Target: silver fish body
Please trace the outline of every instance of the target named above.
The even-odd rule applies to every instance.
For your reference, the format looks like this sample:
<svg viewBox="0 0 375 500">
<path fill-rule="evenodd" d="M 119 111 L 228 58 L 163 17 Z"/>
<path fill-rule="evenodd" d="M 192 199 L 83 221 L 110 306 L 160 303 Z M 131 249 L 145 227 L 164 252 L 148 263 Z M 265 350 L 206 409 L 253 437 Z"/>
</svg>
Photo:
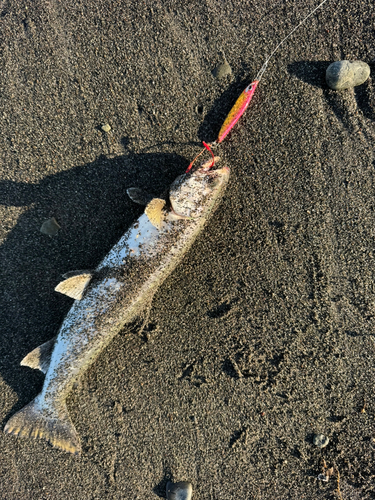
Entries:
<svg viewBox="0 0 375 500">
<path fill-rule="evenodd" d="M 229 179 L 229 169 L 209 170 L 204 166 L 192 174 L 179 176 L 170 187 L 170 208 L 164 211 L 164 202 L 154 205 L 139 218 L 112 249 L 92 274 L 91 280 L 85 287 L 81 300 L 75 300 L 60 328 L 56 340 L 49 341 L 27 355 L 21 364 L 42 370 L 46 375 L 41 393 L 30 403 L 10 418 L 5 427 L 4 432 L 22 436 L 44 438 L 57 448 L 77 454 L 81 451 L 79 436 L 69 416 L 65 401 L 76 380 L 123 327 L 134 320 L 151 302 L 155 291 L 181 260 L 201 231 L 209 216 L 217 206 Z"/>
</svg>

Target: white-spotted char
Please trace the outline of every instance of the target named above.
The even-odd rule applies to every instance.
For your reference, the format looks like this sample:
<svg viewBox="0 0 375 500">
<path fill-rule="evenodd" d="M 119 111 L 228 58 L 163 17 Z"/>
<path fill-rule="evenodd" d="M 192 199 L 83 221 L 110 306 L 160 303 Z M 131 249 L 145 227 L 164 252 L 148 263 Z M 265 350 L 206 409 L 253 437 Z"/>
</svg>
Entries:
<svg viewBox="0 0 375 500">
<path fill-rule="evenodd" d="M 229 169 L 225 167 L 217 170 L 208 170 L 202 167 L 195 172 L 178 177 L 170 187 L 169 200 L 154 199 L 149 202 L 143 215 L 135 222 L 94 271 L 79 271 L 70 273 L 55 289 L 76 299 L 61 326 L 57 337 L 36 348 L 23 359 L 21 364 L 41 370 L 46 374 L 42 390 L 34 400 L 10 418 L 5 427 L 4 432 L 20 436 L 44 438 L 57 448 L 77 454 L 81 451 L 80 439 L 68 413 L 65 400 L 76 380 L 121 329 L 136 318 L 151 302 L 155 291 L 181 260 L 202 229 L 209 216 L 217 206 L 229 179 Z"/>
</svg>

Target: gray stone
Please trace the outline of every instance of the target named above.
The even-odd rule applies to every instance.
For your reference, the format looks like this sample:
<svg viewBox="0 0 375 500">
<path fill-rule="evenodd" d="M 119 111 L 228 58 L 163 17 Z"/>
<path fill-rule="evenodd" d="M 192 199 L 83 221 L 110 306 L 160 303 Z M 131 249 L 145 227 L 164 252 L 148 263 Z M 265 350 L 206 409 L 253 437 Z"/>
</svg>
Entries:
<svg viewBox="0 0 375 500">
<path fill-rule="evenodd" d="M 103 131 L 107 133 L 111 130 L 111 126 L 107 123 L 108 124 L 105 124 L 101 127 Z"/>
<path fill-rule="evenodd" d="M 370 69 L 369 65 L 361 61 L 357 61 L 351 62 L 347 60 L 337 61 L 329 65 L 326 71 L 326 81 L 329 87 L 334 90 L 342 90 L 354 87 L 363 84 L 368 78 L 370 74 Z"/>
<path fill-rule="evenodd" d="M 314 434 L 313 441 L 314 445 L 320 448 L 323 448 L 327 446 L 329 442 L 329 438 L 325 436 L 322 434 L 316 434 L 315 436 Z"/>
<path fill-rule="evenodd" d="M 191 500 L 192 496 L 192 485 L 188 482 L 183 481 L 176 483 L 168 482 L 166 488 L 167 500 Z"/>
<path fill-rule="evenodd" d="M 43 234 L 47 234 L 48 235 L 53 236 L 57 234 L 60 228 L 60 225 L 59 225 L 54 217 L 52 217 L 52 218 L 44 222 L 41 227 L 40 230 Z"/>
</svg>

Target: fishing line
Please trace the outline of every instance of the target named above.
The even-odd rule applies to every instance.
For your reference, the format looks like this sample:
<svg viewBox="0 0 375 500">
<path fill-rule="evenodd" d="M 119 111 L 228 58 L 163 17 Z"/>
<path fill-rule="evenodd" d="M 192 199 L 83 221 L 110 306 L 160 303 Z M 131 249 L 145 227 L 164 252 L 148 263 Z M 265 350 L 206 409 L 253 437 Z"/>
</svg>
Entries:
<svg viewBox="0 0 375 500">
<path fill-rule="evenodd" d="M 295 26 L 279 43 L 273 50 L 264 63 L 258 73 L 254 81 L 248 85 L 237 99 L 227 116 L 220 130 L 216 141 L 210 144 L 203 142 L 204 148 L 194 159 L 190 164 L 186 171 L 187 174 L 191 169 L 196 159 L 207 149 L 211 154 L 213 158 L 214 156 L 210 148 L 216 146 L 222 142 L 246 110 L 258 85 L 266 70 L 269 62 L 285 41 L 289 39 L 297 29 L 301 27 L 318 9 L 320 9 L 327 0 L 324 0 L 316 7 Z M 213 160 L 210 169 L 214 164 L 214 159 Z"/>
<path fill-rule="evenodd" d="M 303 19 L 302 19 L 298 25 L 294 27 L 292 31 L 285 37 L 280 42 L 271 53 L 266 60 L 256 77 L 255 80 L 259 82 L 261 79 L 265 71 L 270 60 L 281 46 L 282 46 L 284 42 L 290 38 L 296 30 L 308 20 L 327 0 L 323 0 L 322 2 Z"/>
</svg>

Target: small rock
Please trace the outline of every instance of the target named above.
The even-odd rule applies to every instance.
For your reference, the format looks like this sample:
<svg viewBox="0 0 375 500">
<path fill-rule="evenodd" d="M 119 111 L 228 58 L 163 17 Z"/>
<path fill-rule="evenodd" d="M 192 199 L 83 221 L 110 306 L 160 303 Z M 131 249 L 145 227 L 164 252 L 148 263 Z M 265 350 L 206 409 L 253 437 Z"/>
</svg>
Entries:
<svg viewBox="0 0 375 500">
<path fill-rule="evenodd" d="M 329 478 L 324 474 L 319 474 L 317 478 L 317 479 L 322 481 L 324 482 L 328 482 Z"/>
<path fill-rule="evenodd" d="M 329 87 L 334 90 L 342 90 L 354 87 L 363 84 L 368 78 L 370 74 L 370 69 L 369 65 L 361 61 L 357 61 L 351 62 L 347 60 L 337 61 L 329 65 L 326 71 L 326 81 Z"/>
<path fill-rule="evenodd" d="M 166 488 L 167 500 L 191 500 L 192 496 L 192 485 L 188 482 L 183 481 L 176 483 L 168 482 Z"/>
<path fill-rule="evenodd" d="M 232 74 L 232 70 L 226 59 L 224 59 L 224 63 L 218 65 L 212 72 L 213 76 L 218 79 L 222 79 Z"/>
<path fill-rule="evenodd" d="M 327 446 L 329 442 L 329 438 L 325 436 L 322 434 L 316 434 L 315 436 L 314 434 L 313 441 L 314 445 L 320 448 L 323 448 Z"/>
<path fill-rule="evenodd" d="M 105 124 L 101 127 L 103 131 L 107 133 L 111 130 L 111 126 L 107 123 L 108 124 Z"/>
<path fill-rule="evenodd" d="M 59 225 L 54 217 L 52 217 L 52 218 L 44 222 L 41 227 L 40 230 L 43 234 L 46 234 L 52 236 L 57 234 L 61 226 Z"/>
</svg>

